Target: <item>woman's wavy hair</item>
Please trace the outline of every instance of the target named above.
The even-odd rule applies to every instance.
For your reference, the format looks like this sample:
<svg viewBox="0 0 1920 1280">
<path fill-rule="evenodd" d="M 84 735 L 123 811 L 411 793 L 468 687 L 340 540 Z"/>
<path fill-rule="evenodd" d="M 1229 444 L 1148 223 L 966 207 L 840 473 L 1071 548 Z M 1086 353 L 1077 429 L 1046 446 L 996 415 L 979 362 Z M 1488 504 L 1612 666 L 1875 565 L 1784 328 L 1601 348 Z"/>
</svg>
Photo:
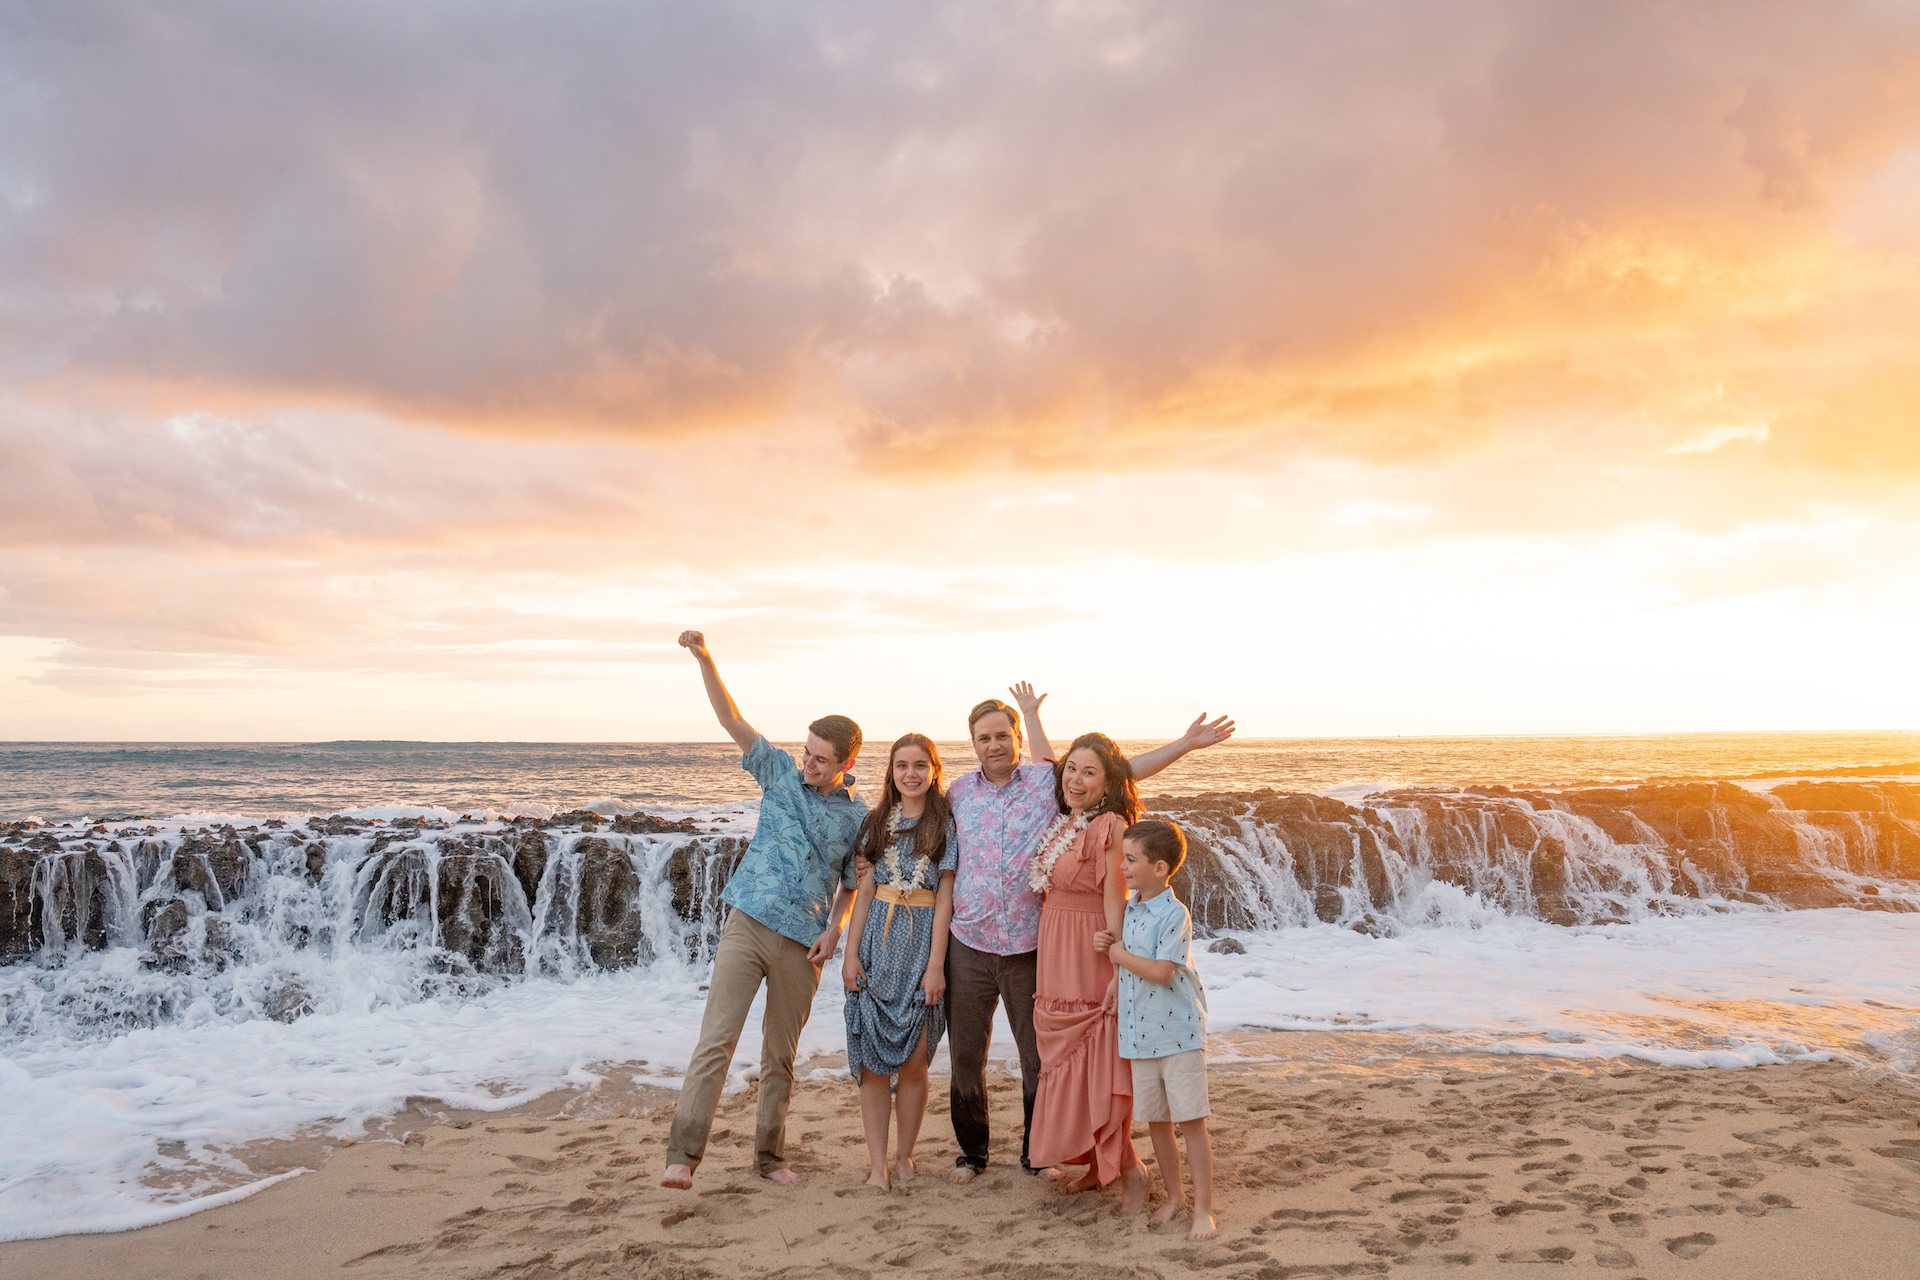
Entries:
<svg viewBox="0 0 1920 1280">
<path fill-rule="evenodd" d="M 1054 766 L 1056 803 L 1061 814 L 1071 813 L 1071 808 L 1065 796 L 1063 783 L 1066 761 L 1074 752 L 1084 749 L 1092 751 L 1103 764 L 1106 788 L 1100 800 L 1086 815 L 1090 818 L 1108 812 L 1120 814 L 1128 825 L 1139 820 L 1141 811 L 1137 786 L 1130 762 L 1111 738 L 1099 733 L 1087 733 L 1074 740 L 1069 749 L 1061 754 Z"/>
<path fill-rule="evenodd" d="M 944 856 L 952 811 L 943 786 L 943 765 L 937 748 L 931 739 L 919 733 L 907 733 L 892 743 L 884 772 L 880 800 L 871 810 L 855 839 L 855 851 L 871 862 L 878 862 L 885 853 L 889 841 L 888 816 L 901 798 L 892 773 L 895 755 L 905 746 L 918 746 L 928 754 L 931 764 L 931 776 L 923 813 L 913 829 L 913 856 L 937 864 Z"/>
</svg>

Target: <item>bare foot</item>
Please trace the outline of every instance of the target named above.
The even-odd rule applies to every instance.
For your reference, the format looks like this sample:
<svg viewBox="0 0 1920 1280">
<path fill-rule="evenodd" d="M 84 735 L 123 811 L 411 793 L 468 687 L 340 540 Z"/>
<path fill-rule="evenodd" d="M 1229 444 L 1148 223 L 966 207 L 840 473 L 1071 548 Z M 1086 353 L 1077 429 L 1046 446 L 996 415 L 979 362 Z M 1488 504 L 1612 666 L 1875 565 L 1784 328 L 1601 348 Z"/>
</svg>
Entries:
<svg viewBox="0 0 1920 1280">
<path fill-rule="evenodd" d="M 894 1175 L 902 1184 L 911 1181 L 916 1177 L 916 1167 L 911 1159 L 896 1162 L 894 1169 Z"/>
<path fill-rule="evenodd" d="M 1123 1187 L 1122 1214 L 1133 1215 L 1144 1210 L 1147 1203 L 1150 1183 L 1144 1169 L 1136 1164 L 1122 1173 Z"/>
<path fill-rule="evenodd" d="M 1098 1189 L 1097 1169 L 1091 1167 L 1083 1176 L 1076 1180 L 1062 1184 L 1061 1189 L 1065 1194 L 1075 1194 Z"/>
<path fill-rule="evenodd" d="M 1042 1175 L 1047 1181 L 1057 1183 L 1067 1181 L 1071 1176 L 1066 1167 L 1056 1166 L 1050 1166 L 1042 1169 Z"/>
<path fill-rule="evenodd" d="M 1165 1225 L 1176 1219 L 1185 1207 L 1184 1201 L 1176 1201 L 1170 1200 L 1150 1215 L 1150 1222 L 1154 1225 Z"/>
<path fill-rule="evenodd" d="M 797 1184 L 800 1179 L 798 1175 L 790 1169 L 783 1166 L 770 1170 L 762 1175 L 765 1179 L 778 1185 L 789 1186 Z"/>
<path fill-rule="evenodd" d="M 659 1184 L 664 1188 L 679 1189 L 690 1189 L 692 1185 L 692 1171 L 689 1166 L 681 1164 L 667 1166 Z"/>
<path fill-rule="evenodd" d="M 955 1185 L 964 1185 L 975 1179 L 980 1171 L 967 1163 L 955 1166 L 950 1176 L 951 1182 Z"/>
<path fill-rule="evenodd" d="M 885 1169 L 879 1169 L 871 1172 L 869 1177 L 866 1181 L 865 1186 L 874 1187 L 883 1191 L 890 1190 L 887 1175 Z"/>
<path fill-rule="evenodd" d="M 1188 1234 L 1188 1240 L 1201 1240 L 1215 1238 L 1218 1234 L 1216 1222 L 1211 1212 L 1203 1214 L 1196 1212 L 1194 1216 L 1192 1226 Z"/>
</svg>

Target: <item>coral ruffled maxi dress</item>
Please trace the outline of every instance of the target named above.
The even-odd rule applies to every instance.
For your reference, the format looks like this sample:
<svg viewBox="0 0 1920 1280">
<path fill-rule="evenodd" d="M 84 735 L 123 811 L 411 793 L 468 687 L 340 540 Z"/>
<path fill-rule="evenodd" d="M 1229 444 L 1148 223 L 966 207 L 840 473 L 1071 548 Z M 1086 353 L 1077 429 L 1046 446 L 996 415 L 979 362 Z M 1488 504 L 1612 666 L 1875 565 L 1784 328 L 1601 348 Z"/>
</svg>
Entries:
<svg viewBox="0 0 1920 1280">
<path fill-rule="evenodd" d="M 1108 848 L 1123 820 L 1117 814 L 1097 816 L 1054 864 L 1051 888 L 1044 899 L 1039 935 L 1034 1025 L 1041 1066 L 1030 1137 L 1030 1161 L 1033 1166 L 1090 1165 L 1102 1186 L 1139 1161 L 1131 1142 L 1132 1090 L 1130 1065 L 1118 1055 L 1118 1014 L 1104 1012 L 1103 1003 L 1115 970 L 1109 960 L 1093 948 L 1093 934 L 1106 928 L 1104 893 Z"/>
</svg>

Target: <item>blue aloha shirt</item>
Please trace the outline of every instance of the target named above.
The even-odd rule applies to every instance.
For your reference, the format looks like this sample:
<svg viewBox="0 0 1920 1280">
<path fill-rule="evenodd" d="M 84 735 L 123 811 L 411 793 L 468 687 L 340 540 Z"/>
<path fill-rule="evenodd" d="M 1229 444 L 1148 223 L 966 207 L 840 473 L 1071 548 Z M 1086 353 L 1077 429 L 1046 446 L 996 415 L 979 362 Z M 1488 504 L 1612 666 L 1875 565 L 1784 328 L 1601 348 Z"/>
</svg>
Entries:
<svg viewBox="0 0 1920 1280">
<path fill-rule="evenodd" d="M 1152 960 L 1171 960 L 1177 965 L 1169 985 L 1150 982 L 1122 968 L 1119 974 L 1119 1056 L 1125 1059 L 1161 1058 L 1204 1047 L 1207 1013 L 1206 996 L 1191 960 L 1191 921 L 1187 909 L 1170 888 L 1143 903 L 1133 894 L 1124 911 L 1122 945 L 1129 954 Z"/>
<path fill-rule="evenodd" d="M 867 803 L 845 786 L 826 796 L 805 784 L 794 756 L 773 746 L 759 734 L 743 757 L 743 767 L 760 784 L 763 794 L 757 825 L 749 847 L 721 894 L 723 902 L 786 937 L 811 946 L 830 923 L 837 888 L 855 888 L 852 850 L 855 838 L 870 809 Z"/>
</svg>

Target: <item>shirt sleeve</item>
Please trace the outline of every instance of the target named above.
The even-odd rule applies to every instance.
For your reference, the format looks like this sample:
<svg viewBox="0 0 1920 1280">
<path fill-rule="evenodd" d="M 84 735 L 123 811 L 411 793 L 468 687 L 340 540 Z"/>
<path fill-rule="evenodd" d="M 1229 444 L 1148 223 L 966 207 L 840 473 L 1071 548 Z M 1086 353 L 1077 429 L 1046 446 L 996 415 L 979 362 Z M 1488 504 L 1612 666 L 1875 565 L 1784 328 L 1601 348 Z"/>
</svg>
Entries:
<svg viewBox="0 0 1920 1280">
<path fill-rule="evenodd" d="M 869 806 L 855 795 L 856 813 L 852 833 L 847 840 L 840 865 L 840 884 L 847 889 L 857 889 L 857 878 L 855 871 L 854 847 L 858 843 L 859 833 L 871 811 Z"/>
<path fill-rule="evenodd" d="M 1189 966 L 1191 962 L 1191 931 L 1190 916 L 1182 904 L 1177 910 L 1167 912 L 1160 925 L 1159 934 L 1155 942 L 1154 959 L 1170 960 L 1181 966 Z"/>
<path fill-rule="evenodd" d="M 949 872 L 957 870 L 957 854 L 959 840 L 957 822 L 950 817 L 948 823 L 945 846 L 942 857 L 936 867 L 937 872 Z"/>
<path fill-rule="evenodd" d="M 764 791 L 769 791 L 797 776 L 798 766 L 791 754 L 773 747 L 764 735 L 757 735 L 743 757 L 742 768 L 754 777 Z"/>
<path fill-rule="evenodd" d="M 1084 851 L 1085 857 L 1094 862 L 1095 882 L 1104 893 L 1109 871 L 1108 850 L 1124 828 L 1124 818 L 1119 814 L 1110 812 L 1101 815 L 1088 827 L 1086 845 Z"/>
<path fill-rule="evenodd" d="M 1042 762 L 1030 762 L 1017 766 L 1023 787 L 1037 793 L 1043 793 L 1050 798 L 1054 798 L 1056 776 L 1053 765 Z"/>
</svg>

